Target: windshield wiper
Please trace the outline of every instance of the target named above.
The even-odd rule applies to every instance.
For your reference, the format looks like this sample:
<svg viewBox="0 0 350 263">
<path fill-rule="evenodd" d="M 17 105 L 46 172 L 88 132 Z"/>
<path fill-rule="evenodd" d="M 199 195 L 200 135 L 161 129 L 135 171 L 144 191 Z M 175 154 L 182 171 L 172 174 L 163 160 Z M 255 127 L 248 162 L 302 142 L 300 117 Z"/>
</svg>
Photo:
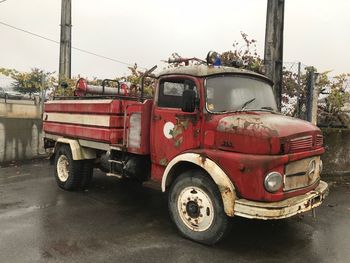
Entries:
<svg viewBox="0 0 350 263">
<path fill-rule="evenodd" d="M 268 106 L 263 106 L 265 107 L 261 107 L 261 109 L 269 110 L 270 111 L 274 111 L 274 109 L 272 107 Z"/>
<path fill-rule="evenodd" d="M 241 108 L 240 111 L 244 111 L 247 106 L 251 103 L 257 99 L 255 98 L 253 98 L 249 100 L 244 103 Z"/>
</svg>

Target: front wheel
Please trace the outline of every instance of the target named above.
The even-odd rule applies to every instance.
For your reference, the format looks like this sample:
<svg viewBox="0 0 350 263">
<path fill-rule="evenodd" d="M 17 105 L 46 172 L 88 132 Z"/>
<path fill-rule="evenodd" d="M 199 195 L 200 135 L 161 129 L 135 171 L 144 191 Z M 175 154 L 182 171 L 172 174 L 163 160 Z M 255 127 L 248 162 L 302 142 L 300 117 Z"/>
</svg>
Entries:
<svg viewBox="0 0 350 263">
<path fill-rule="evenodd" d="M 203 244 L 212 245 L 221 240 L 229 231 L 229 219 L 225 213 L 220 193 L 217 186 L 204 172 L 196 170 L 192 170 L 181 175 L 175 180 L 170 189 L 168 203 L 171 216 L 178 229 L 183 236 Z"/>
</svg>

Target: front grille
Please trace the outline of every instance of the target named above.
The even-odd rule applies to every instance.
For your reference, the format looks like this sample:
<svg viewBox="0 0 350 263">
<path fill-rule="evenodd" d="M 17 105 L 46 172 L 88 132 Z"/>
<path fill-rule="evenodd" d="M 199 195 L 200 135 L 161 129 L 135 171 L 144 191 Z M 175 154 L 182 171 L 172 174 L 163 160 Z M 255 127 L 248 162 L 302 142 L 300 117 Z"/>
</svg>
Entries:
<svg viewBox="0 0 350 263">
<path fill-rule="evenodd" d="M 316 147 L 320 147 L 323 146 L 323 136 L 321 135 L 317 135 L 316 138 L 315 145 Z"/>
<path fill-rule="evenodd" d="M 320 158 L 318 155 L 317 157 L 313 157 L 300 160 L 292 162 L 286 165 L 285 172 L 284 182 L 284 186 L 283 191 L 289 191 L 294 190 L 306 187 L 311 185 L 315 183 L 319 179 L 320 175 Z"/>
<path fill-rule="evenodd" d="M 313 145 L 313 137 L 310 135 L 311 136 L 307 136 L 294 139 L 290 140 L 290 150 L 289 150 L 291 153 L 296 152 L 311 150 Z"/>
</svg>

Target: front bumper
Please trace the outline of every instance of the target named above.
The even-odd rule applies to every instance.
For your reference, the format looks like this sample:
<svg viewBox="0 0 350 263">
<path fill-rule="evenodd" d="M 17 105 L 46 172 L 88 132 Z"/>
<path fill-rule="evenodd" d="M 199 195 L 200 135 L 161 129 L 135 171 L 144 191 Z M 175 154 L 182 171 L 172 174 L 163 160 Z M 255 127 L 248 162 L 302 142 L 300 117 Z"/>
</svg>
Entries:
<svg viewBox="0 0 350 263">
<path fill-rule="evenodd" d="M 252 219 L 261 219 L 265 220 L 276 219 L 281 219 L 290 217 L 295 215 L 301 213 L 308 211 L 320 205 L 328 194 L 329 191 L 327 183 L 321 180 L 317 188 L 305 194 L 287 199 L 282 201 L 266 203 L 262 202 L 251 201 L 244 199 L 239 199 L 235 200 L 234 211 L 234 215 Z"/>
</svg>

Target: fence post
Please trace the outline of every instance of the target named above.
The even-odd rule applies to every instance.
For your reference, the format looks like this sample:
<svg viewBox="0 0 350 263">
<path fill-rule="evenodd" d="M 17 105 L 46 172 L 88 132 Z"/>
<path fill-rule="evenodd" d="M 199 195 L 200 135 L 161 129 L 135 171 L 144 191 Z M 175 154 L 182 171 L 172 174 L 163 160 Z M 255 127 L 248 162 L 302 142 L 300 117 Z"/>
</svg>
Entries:
<svg viewBox="0 0 350 263">
<path fill-rule="evenodd" d="M 300 104 L 301 96 L 301 62 L 298 62 L 298 67 L 297 84 L 297 101 L 296 110 L 297 110 L 296 114 L 299 119 L 301 116 L 301 108 Z"/>
<path fill-rule="evenodd" d="M 44 105 L 45 95 L 45 85 L 46 79 L 45 81 L 45 76 L 43 73 L 41 81 L 42 82 L 41 85 L 41 92 L 40 96 L 41 100 L 38 101 L 40 101 L 39 105 L 41 113 L 42 116 L 43 112 Z"/>
<path fill-rule="evenodd" d="M 310 70 L 308 74 L 307 83 L 307 120 L 316 126 L 317 122 L 317 113 L 318 91 L 315 87 L 316 81 L 318 75 L 314 70 Z"/>
</svg>

